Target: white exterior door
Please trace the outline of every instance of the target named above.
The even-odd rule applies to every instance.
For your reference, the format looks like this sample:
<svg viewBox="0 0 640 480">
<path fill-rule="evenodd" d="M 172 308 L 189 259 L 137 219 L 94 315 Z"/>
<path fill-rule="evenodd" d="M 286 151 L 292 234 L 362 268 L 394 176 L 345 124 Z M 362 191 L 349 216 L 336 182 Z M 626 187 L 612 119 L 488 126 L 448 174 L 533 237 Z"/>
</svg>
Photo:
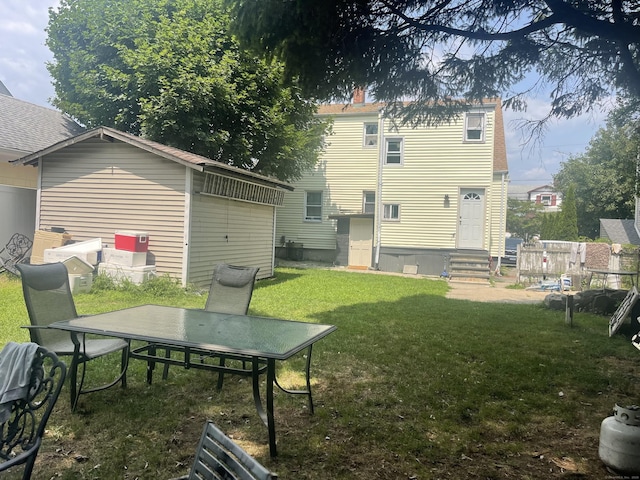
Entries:
<svg viewBox="0 0 640 480">
<path fill-rule="evenodd" d="M 349 248 L 348 265 L 352 267 L 371 267 L 373 236 L 373 223 L 371 218 L 350 218 L 349 241 Z"/>
<path fill-rule="evenodd" d="M 485 193 L 484 189 L 461 189 L 460 194 L 460 203 L 458 233 L 458 248 L 478 249 L 483 247 L 484 213 L 484 201 Z"/>
</svg>

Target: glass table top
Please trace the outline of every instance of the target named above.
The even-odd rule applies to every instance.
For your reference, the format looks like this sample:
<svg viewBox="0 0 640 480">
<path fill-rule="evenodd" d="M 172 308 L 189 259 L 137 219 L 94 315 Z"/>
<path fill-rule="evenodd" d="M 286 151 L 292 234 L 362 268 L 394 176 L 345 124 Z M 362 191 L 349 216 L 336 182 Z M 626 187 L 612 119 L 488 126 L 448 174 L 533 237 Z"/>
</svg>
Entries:
<svg viewBox="0 0 640 480">
<path fill-rule="evenodd" d="M 176 345 L 176 346 L 209 349 L 213 351 L 257 356 L 282 360 L 286 359 L 334 331 L 336 327 L 332 325 L 318 324 L 264 317 L 258 317 L 217 313 L 196 309 L 188 309 L 156 305 L 146 305 L 54 323 L 51 327 L 63 330 L 87 333 L 93 333 L 129 339 Z"/>
</svg>

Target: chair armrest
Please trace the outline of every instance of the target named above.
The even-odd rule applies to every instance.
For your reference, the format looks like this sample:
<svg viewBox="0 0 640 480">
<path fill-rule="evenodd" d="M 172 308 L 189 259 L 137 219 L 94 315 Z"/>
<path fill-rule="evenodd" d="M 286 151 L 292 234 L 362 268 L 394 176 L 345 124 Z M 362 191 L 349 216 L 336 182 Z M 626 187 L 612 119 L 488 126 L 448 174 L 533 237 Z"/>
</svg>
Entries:
<svg viewBox="0 0 640 480">
<path fill-rule="evenodd" d="M 169 479 L 172 480 L 186 480 L 188 479 L 188 475 L 184 475 L 186 476 L 183 476 L 175 478 Z"/>
<path fill-rule="evenodd" d="M 48 329 L 49 327 L 50 326 L 42 325 L 23 325 L 19 328 L 34 329 Z"/>
</svg>

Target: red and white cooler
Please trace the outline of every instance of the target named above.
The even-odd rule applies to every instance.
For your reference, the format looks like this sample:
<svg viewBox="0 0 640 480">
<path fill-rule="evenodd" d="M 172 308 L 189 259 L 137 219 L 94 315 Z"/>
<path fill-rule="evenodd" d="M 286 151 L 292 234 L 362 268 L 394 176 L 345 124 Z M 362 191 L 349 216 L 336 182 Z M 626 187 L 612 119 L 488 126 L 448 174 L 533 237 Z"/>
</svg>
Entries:
<svg viewBox="0 0 640 480">
<path fill-rule="evenodd" d="M 115 248 L 118 250 L 122 250 L 134 252 L 147 252 L 148 248 L 148 236 L 146 232 L 128 231 L 115 231 Z"/>
</svg>

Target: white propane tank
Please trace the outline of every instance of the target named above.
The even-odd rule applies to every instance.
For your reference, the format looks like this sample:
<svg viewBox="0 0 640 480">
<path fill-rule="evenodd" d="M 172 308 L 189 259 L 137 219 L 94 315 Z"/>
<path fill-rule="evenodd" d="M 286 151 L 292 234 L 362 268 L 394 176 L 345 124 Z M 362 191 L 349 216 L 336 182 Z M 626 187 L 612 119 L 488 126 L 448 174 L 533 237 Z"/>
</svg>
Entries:
<svg viewBox="0 0 640 480">
<path fill-rule="evenodd" d="M 600 434 L 599 449 L 599 456 L 604 464 L 617 472 L 631 474 L 640 474 L 640 407 L 635 405 L 624 408 L 616 404 L 612 416 L 606 418 L 602 421 Z"/>
</svg>

